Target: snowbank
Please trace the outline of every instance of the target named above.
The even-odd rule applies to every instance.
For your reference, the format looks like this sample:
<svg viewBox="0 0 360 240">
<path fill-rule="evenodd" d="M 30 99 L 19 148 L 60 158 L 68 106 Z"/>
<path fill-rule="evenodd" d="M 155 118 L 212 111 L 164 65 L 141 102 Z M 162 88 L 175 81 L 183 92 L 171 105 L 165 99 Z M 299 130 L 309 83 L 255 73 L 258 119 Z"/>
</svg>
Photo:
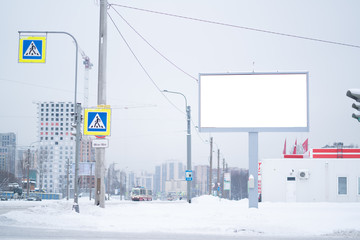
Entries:
<svg viewBox="0 0 360 240">
<path fill-rule="evenodd" d="M 27 203 L 30 208 L 10 211 L 0 216 L 0 225 L 11 224 L 29 225 L 48 228 L 74 229 L 127 232 L 167 232 L 228 235 L 226 234 L 247 235 L 265 235 L 284 236 L 294 235 L 299 236 L 347 233 L 360 234 L 360 203 L 259 203 L 259 209 L 248 209 L 248 200 L 231 201 L 210 196 L 194 198 L 190 205 L 186 201 L 164 202 L 160 201 L 146 202 L 136 202 L 113 200 L 106 202 L 106 208 L 95 207 L 93 202 L 86 199 L 80 199 L 80 214 L 75 213 L 72 209 L 72 201 L 61 200 L 57 201 L 47 201 L 28 203 L 20 201 L 10 201 L 0 204 L 4 206 L 8 205 L 15 206 Z"/>
</svg>

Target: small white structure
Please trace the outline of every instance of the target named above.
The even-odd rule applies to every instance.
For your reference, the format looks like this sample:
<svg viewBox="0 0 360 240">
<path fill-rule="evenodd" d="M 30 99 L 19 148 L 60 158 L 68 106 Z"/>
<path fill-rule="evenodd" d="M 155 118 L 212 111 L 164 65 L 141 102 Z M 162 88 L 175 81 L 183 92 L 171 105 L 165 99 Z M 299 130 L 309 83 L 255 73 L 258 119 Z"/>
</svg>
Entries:
<svg viewBox="0 0 360 240">
<path fill-rule="evenodd" d="M 261 166 L 262 182 L 262 201 L 289 202 L 360 202 L 360 158 L 353 159 L 339 158 L 335 159 L 327 158 L 316 159 L 312 158 L 304 159 L 284 159 L 264 159 Z"/>
</svg>

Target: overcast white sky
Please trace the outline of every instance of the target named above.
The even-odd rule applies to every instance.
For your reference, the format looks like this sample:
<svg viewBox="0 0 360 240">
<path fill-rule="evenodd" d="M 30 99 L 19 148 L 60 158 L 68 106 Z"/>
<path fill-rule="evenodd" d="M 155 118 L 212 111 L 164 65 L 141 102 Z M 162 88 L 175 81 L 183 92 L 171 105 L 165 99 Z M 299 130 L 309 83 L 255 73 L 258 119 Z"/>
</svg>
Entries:
<svg viewBox="0 0 360 240">
<path fill-rule="evenodd" d="M 359 144 L 359 123 L 351 118 L 353 101 L 345 96 L 348 88 L 360 88 L 359 73 L 360 49 L 275 35 L 176 18 L 114 6 L 117 11 L 149 42 L 164 55 L 193 77 L 198 78 L 198 73 L 270 72 L 309 71 L 310 111 L 310 133 L 259 133 L 259 158 L 275 158 L 281 156 L 285 137 L 289 146 L 297 140 L 302 143 L 308 137 L 310 147 L 321 147 L 341 140 L 345 144 Z M 96 106 L 98 57 L 99 1 L 89 0 L 31 0 L 2 1 L 0 12 L 1 46 L 0 69 L 0 132 L 16 132 L 19 145 L 27 145 L 37 140 L 36 131 L 36 101 L 74 101 L 74 70 L 75 48 L 70 37 L 63 35 L 47 35 L 47 58 L 45 64 L 32 64 L 18 63 L 18 30 L 65 31 L 74 35 L 80 46 L 90 58 L 94 66 L 90 73 L 90 106 Z M 106 151 L 106 163 L 117 162 L 119 167 L 137 170 L 142 169 L 153 171 L 153 166 L 171 158 L 186 163 L 186 116 L 173 107 L 159 92 L 137 63 L 112 23 L 108 17 L 107 103 L 113 107 L 110 147 Z M 359 1 L 265 1 L 226 1 L 204 0 L 194 1 L 136 0 L 129 1 L 113 0 L 108 2 L 253 28 L 345 43 L 360 45 L 360 16 L 358 12 L 360 5 Z M 159 88 L 183 92 L 192 108 L 193 123 L 198 124 L 198 86 L 196 81 L 173 67 L 155 52 L 124 23 L 111 7 L 109 13 L 143 65 Z M 248 133 L 213 133 L 215 149 L 220 148 L 222 155 L 232 167 L 248 167 Z M 209 154 L 208 133 L 197 134 L 193 125 L 192 132 L 192 165 L 208 163 Z M 81 58 L 78 62 L 79 101 L 83 101 L 84 69 Z M 169 99 L 179 108 L 185 111 L 184 99 L 180 96 L 168 94 Z"/>
</svg>

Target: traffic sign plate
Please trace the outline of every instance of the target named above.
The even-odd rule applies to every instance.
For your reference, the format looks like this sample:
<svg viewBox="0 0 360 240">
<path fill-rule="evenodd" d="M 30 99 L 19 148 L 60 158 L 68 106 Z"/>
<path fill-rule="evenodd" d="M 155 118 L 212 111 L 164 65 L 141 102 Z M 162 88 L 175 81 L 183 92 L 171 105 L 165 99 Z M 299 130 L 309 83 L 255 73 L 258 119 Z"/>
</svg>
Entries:
<svg viewBox="0 0 360 240">
<path fill-rule="evenodd" d="M 192 181 L 193 180 L 192 175 L 192 170 L 186 170 L 185 174 L 186 180 L 187 181 Z"/>
<path fill-rule="evenodd" d="M 84 118 L 84 135 L 110 136 L 110 125 L 111 109 L 85 109 Z"/>
<path fill-rule="evenodd" d="M 19 46 L 19 62 L 41 63 L 45 63 L 46 49 L 46 37 L 42 36 L 32 37 L 34 36 L 22 36 L 20 37 Z"/>
</svg>

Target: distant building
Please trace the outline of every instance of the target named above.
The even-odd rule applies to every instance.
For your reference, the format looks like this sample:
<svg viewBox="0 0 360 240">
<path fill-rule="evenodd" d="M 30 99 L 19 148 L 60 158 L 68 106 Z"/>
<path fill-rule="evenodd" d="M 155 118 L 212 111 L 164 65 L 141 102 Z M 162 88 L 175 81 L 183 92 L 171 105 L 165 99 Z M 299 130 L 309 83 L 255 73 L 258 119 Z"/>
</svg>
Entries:
<svg viewBox="0 0 360 240">
<path fill-rule="evenodd" d="M 207 165 L 196 165 L 198 166 L 194 166 L 194 178 L 193 180 L 195 188 L 193 192 L 194 192 L 196 196 L 199 196 L 209 194 L 209 166 Z"/>
<path fill-rule="evenodd" d="M 0 170 L 5 171 L 11 173 L 15 175 L 15 164 L 16 144 L 16 134 L 14 133 L 0 133 Z"/>
<path fill-rule="evenodd" d="M 177 161 L 171 160 L 168 161 L 155 167 L 154 182 L 154 187 L 153 192 L 159 196 L 164 196 L 169 192 L 174 192 L 180 189 L 182 189 L 178 191 L 183 191 L 183 184 L 182 182 L 185 182 L 185 167 L 183 163 Z"/>
</svg>

